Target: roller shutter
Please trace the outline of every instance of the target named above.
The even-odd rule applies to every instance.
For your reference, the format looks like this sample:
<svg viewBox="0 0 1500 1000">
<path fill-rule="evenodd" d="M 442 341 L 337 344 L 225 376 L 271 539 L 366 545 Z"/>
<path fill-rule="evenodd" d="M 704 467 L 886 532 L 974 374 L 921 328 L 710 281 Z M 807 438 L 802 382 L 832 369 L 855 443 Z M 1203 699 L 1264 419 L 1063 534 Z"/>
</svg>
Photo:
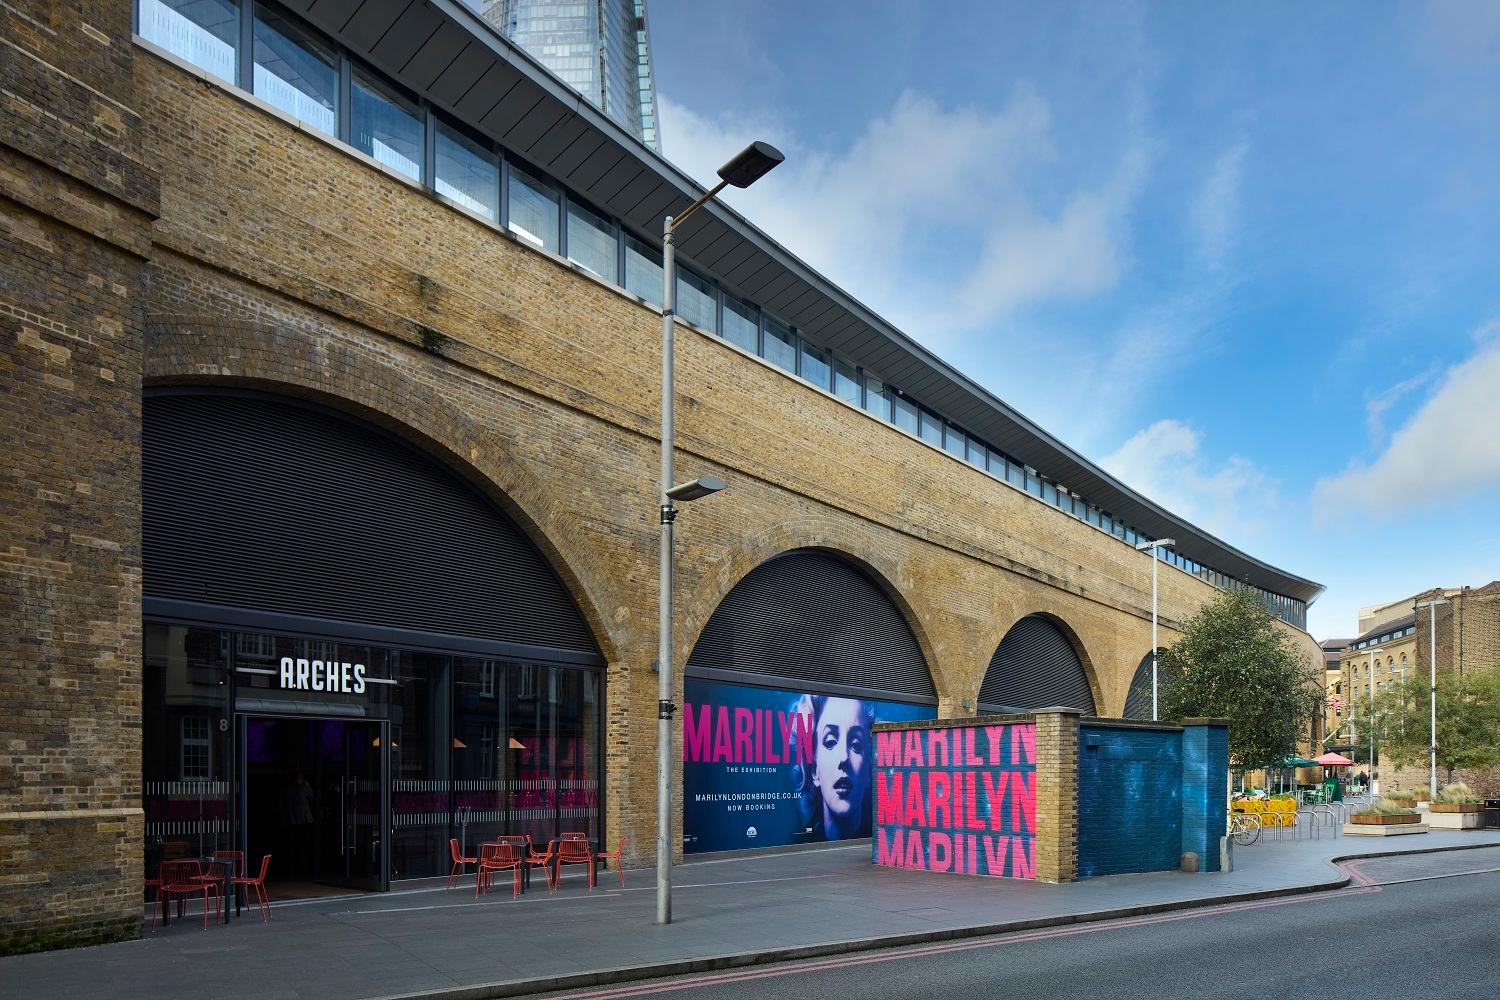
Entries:
<svg viewBox="0 0 1500 1000">
<path fill-rule="evenodd" d="M 806 690 L 932 702 L 936 699 L 931 677 L 915 636 L 899 609 L 871 579 L 848 563 L 825 553 L 802 550 L 775 557 L 753 570 L 733 588 L 713 614 L 688 659 L 688 673 L 693 676 Z"/>
<path fill-rule="evenodd" d="M 980 710 L 987 712 L 1023 711 L 1055 706 L 1078 708 L 1089 716 L 1095 715 L 1095 703 L 1083 666 L 1071 642 L 1054 623 L 1039 615 L 1032 615 L 1020 620 L 1006 635 L 993 655 L 981 686 L 979 701 Z"/>
<path fill-rule="evenodd" d="M 218 606 L 487 641 L 518 655 L 602 663 L 590 631 L 561 582 L 534 546 L 504 515 L 457 475 L 388 433 L 292 400 L 255 394 L 170 392 L 147 396 L 143 420 L 143 589 L 148 602 Z"/>
<path fill-rule="evenodd" d="M 1152 656 L 1148 653 L 1141 662 L 1134 675 L 1126 698 L 1123 717 L 1127 719 L 1150 721 L 1152 717 Z M 1158 700 L 1160 696 L 1160 675 L 1158 675 Z"/>
</svg>

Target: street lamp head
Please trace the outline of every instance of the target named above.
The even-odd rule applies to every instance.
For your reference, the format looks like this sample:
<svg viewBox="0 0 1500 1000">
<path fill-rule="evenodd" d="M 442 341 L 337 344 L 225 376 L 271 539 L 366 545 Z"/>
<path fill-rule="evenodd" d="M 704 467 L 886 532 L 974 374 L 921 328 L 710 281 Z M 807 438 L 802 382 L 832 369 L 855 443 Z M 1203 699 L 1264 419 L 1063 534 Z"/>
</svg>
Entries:
<svg viewBox="0 0 1500 1000">
<path fill-rule="evenodd" d="M 690 481 L 676 485 L 667 491 L 667 496 L 673 500 L 685 502 L 699 499 L 724 490 L 727 486 L 724 480 L 715 477 L 703 476 Z"/>
<path fill-rule="evenodd" d="M 746 188 L 784 161 L 784 155 L 774 147 L 762 141 L 754 141 L 718 170 L 718 176 L 725 182 L 738 188 Z"/>
<path fill-rule="evenodd" d="M 1168 546 L 1176 544 L 1175 539 L 1167 538 L 1154 540 L 1144 541 L 1136 544 L 1135 549 L 1142 551 L 1146 551 L 1161 547 Z"/>
</svg>

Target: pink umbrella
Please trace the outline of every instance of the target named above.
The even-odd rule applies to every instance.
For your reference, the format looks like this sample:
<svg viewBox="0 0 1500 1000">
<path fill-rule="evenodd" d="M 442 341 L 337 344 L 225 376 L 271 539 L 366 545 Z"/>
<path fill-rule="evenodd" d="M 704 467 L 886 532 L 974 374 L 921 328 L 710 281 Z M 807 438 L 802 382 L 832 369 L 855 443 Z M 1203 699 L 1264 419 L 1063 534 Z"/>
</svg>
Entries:
<svg viewBox="0 0 1500 1000">
<path fill-rule="evenodd" d="M 1315 762 L 1321 766 L 1334 767 L 1352 766 L 1355 762 L 1339 754 L 1333 752 L 1329 752 L 1315 758 Z"/>
</svg>

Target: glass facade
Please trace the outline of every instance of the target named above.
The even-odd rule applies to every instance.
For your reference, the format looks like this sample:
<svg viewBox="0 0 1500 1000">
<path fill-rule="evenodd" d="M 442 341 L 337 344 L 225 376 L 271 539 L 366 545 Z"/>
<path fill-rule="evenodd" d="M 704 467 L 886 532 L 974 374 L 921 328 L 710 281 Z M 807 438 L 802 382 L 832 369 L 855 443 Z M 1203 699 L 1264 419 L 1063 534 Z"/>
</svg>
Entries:
<svg viewBox="0 0 1500 1000">
<path fill-rule="evenodd" d="M 140 0 L 138 34 L 199 68 L 231 84 L 239 83 L 239 62 L 240 9 L 236 0 Z"/>
<path fill-rule="evenodd" d="M 391 880 L 447 875 L 450 838 L 458 838 L 470 856 L 480 841 L 502 834 L 528 834 L 540 843 L 569 831 L 600 834 L 602 687 L 597 670 L 149 621 L 144 628 L 143 755 L 148 870 L 165 860 L 203 857 L 215 850 L 245 850 L 251 858 L 273 855 L 271 877 L 378 887 L 386 862 Z M 283 688 L 283 663 L 309 664 L 360 664 L 364 691 L 340 694 L 337 682 L 318 692 Z M 346 779 L 357 757 L 365 768 L 355 779 Z"/>
<path fill-rule="evenodd" d="M 659 151 L 657 103 L 652 76 L 645 0 L 466 0 L 469 6 L 614 121 L 651 148 Z"/>
<path fill-rule="evenodd" d="M 555 255 L 566 251 L 568 259 L 659 308 L 663 303 L 660 251 L 616 221 L 576 205 L 567 191 L 503 156 L 498 148 L 465 135 L 434 108 L 402 101 L 396 87 L 368 88 L 369 108 L 340 118 L 336 98 L 339 67 L 352 65 L 358 80 L 374 81 L 375 76 L 267 3 L 197 3 L 139 0 L 142 31 L 152 26 L 156 41 L 197 66 L 215 60 L 221 68 L 237 57 L 231 40 L 229 54 L 204 55 L 215 50 L 211 39 L 233 39 L 224 19 L 253 16 L 256 52 L 255 93 L 374 155 L 377 131 L 390 137 L 387 147 L 413 149 L 410 113 L 425 109 L 435 133 L 437 179 L 428 186 L 460 206 L 490 220 L 505 219 L 509 230 L 532 245 Z M 1130 544 L 1149 536 L 1034 468 L 990 446 L 966 428 L 918 404 L 879 376 L 804 338 L 799 331 L 679 263 L 678 310 L 683 319 L 823 389 L 1064 512 Z M 1171 549 L 1162 549 L 1162 560 L 1219 588 L 1249 584 Z M 1306 628 L 1306 602 L 1250 585 L 1269 612 L 1300 628 Z M 369 140 L 350 132 L 349 118 L 379 120 Z M 559 17 L 586 18 L 588 5 L 574 3 Z M 512 7 L 512 0 L 488 4 L 489 10 Z M 515 1 L 514 17 L 521 18 L 522 0 Z M 500 186 L 502 161 L 509 181 Z"/>
<path fill-rule="evenodd" d="M 425 130 L 417 104 L 390 90 L 361 69 L 353 73 L 351 110 L 352 118 L 352 144 L 382 164 L 419 183 L 423 178 L 424 142 Z"/>
<path fill-rule="evenodd" d="M 567 213 L 567 243 L 568 259 L 598 277 L 614 283 L 617 275 L 618 240 L 613 225 L 609 220 L 570 200 Z"/>
</svg>

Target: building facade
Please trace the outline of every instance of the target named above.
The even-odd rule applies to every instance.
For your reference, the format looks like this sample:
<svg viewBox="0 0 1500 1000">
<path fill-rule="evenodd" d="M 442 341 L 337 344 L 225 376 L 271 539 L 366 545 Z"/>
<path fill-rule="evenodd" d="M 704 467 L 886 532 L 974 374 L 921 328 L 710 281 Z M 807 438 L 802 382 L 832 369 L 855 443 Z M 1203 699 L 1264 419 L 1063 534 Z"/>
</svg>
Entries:
<svg viewBox="0 0 1500 1000">
<path fill-rule="evenodd" d="M 660 254 L 650 235 L 702 190 L 547 75 L 473 11 L 450 4 L 83 0 L 0 5 L 0 34 L 28 56 L 2 64 L 10 100 L 0 103 L 0 305 L 11 460 L 1 491 L 5 678 L 0 683 L 0 948 L 20 950 L 139 934 L 143 880 L 162 861 L 226 848 L 273 856 L 271 878 L 375 890 L 444 871 L 451 839 L 468 848 L 496 832 L 586 831 L 644 860 L 655 844 L 656 588 Z M 678 519 L 679 828 L 685 853 L 868 835 L 868 731 L 872 723 L 1068 705 L 1087 715 L 1120 715 L 1150 669 L 1151 562 L 1136 540 L 1176 537 L 1159 579 L 1163 642 L 1222 585 L 1249 583 L 1314 659 L 1304 611 L 1322 588 L 1225 544 L 1121 484 L 894 329 L 725 207 L 711 207 L 680 232 L 678 468 L 731 484 Z"/>
<path fill-rule="evenodd" d="M 660 152 L 658 109 L 652 67 L 645 0 L 468 0 L 491 24 L 647 146 Z"/>
</svg>

